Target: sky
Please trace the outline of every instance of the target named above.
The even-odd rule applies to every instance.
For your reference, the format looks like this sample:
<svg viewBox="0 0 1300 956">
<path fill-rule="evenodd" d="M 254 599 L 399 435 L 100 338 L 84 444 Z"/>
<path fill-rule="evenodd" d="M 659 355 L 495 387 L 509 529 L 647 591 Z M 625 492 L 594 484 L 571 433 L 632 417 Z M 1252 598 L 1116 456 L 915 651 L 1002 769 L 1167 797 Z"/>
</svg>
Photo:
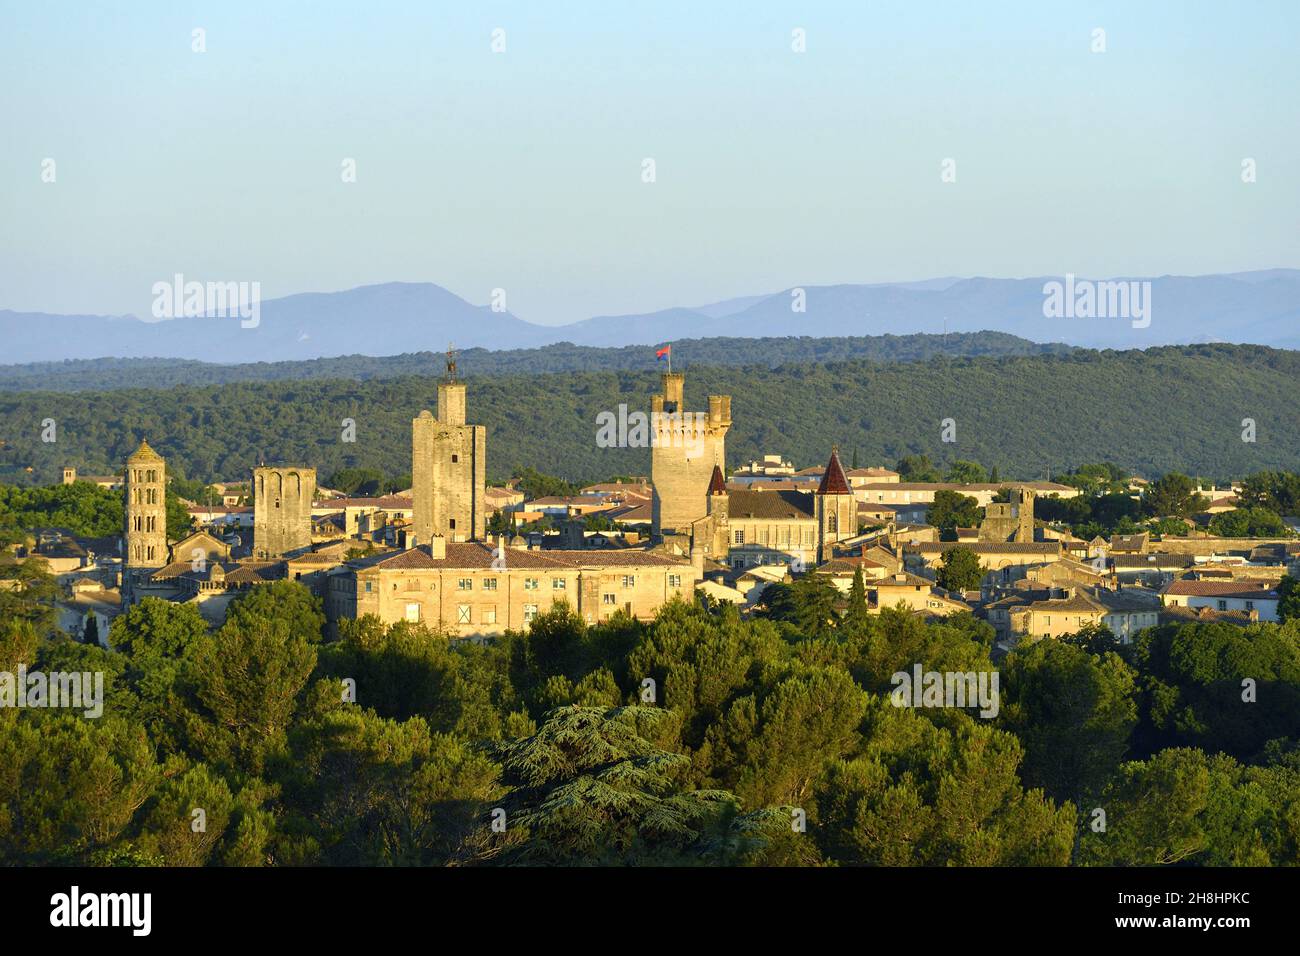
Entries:
<svg viewBox="0 0 1300 956">
<path fill-rule="evenodd" d="M 153 284 L 179 273 L 192 281 L 260 281 L 262 298 L 393 281 L 432 281 L 479 305 L 503 288 L 510 312 L 543 324 L 693 305 L 807 285 L 901 281 L 939 276 L 1132 275 L 1195 274 L 1300 266 L 1300 3 L 1279 2 L 729 2 L 583 3 L 27 2 L 0 0 L 0 310 L 149 315 Z M 1256 182 L 1242 182 L 1244 159 L 1254 160 Z M 794 30 L 804 30 L 806 51 L 792 50 Z M 644 160 L 654 159 L 654 182 L 644 182 Z M 345 161 L 355 161 L 355 182 L 344 182 Z"/>
</svg>

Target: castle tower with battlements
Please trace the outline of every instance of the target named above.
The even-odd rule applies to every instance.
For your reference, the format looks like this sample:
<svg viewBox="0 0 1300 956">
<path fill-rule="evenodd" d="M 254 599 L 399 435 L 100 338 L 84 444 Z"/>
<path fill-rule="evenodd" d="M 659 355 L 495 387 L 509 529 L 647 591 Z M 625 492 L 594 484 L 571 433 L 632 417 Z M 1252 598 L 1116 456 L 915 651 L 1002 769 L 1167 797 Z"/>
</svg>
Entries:
<svg viewBox="0 0 1300 956">
<path fill-rule="evenodd" d="M 709 395 L 707 412 L 686 411 L 684 400 L 684 374 L 670 372 L 662 375 L 662 393 L 652 396 L 652 533 L 655 540 L 662 540 L 664 535 L 689 532 L 693 521 L 705 516 L 710 482 L 714 467 L 725 468 L 725 437 L 731 425 L 730 395 Z"/>
</svg>

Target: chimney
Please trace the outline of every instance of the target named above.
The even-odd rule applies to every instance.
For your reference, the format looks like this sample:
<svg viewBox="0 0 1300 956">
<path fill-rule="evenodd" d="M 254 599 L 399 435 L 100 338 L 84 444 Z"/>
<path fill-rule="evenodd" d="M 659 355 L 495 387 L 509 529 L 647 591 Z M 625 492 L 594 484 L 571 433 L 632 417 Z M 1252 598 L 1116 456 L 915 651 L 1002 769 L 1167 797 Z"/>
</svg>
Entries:
<svg viewBox="0 0 1300 956">
<path fill-rule="evenodd" d="M 436 560 L 442 560 L 446 558 L 446 538 L 440 535 L 433 535 L 430 540 L 429 545 L 430 556 Z"/>
</svg>

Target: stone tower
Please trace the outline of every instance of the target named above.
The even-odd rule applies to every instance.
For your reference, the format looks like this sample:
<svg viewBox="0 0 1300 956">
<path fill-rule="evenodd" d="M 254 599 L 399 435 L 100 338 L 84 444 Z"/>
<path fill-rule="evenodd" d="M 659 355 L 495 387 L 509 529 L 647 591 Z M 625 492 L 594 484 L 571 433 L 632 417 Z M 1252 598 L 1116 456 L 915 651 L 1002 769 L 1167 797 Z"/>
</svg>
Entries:
<svg viewBox="0 0 1300 956">
<path fill-rule="evenodd" d="M 450 541 L 485 540 L 486 531 L 486 426 L 466 424 L 466 385 L 454 379 L 455 363 L 449 358 L 447 379 L 439 385 L 436 417 L 425 409 L 413 420 L 412 441 L 413 522 L 408 546 L 429 545 L 436 535 Z"/>
<path fill-rule="evenodd" d="M 692 522 L 706 514 L 709 483 L 714 469 L 725 467 L 725 437 L 731 424 L 730 395 L 709 395 L 707 413 L 686 411 L 684 403 L 684 374 L 670 372 L 662 375 L 662 393 L 652 396 L 652 535 L 659 541 L 664 535 L 689 532 Z"/>
<path fill-rule="evenodd" d="M 1027 543 L 1035 541 L 1034 522 L 1034 512 L 1035 492 L 1027 487 L 1013 490 L 1011 497 L 1017 506 L 1016 513 L 1018 524 L 1015 541 Z"/>
<path fill-rule="evenodd" d="M 124 481 L 125 507 L 125 539 L 123 587 L 129 596 L 144 571 L 161 568 L 168 563 L 168 550 L 166 533 L 165 460 L 143 440 L 136 451 L 127 459 Z"/>
<path fill-rule="evenodd" d="M 254 533 L 253 556 L 259 559 L 275 559 L 295 551 L 310 549 L 311 543 L 311 511 L 316 489 L 316 472 L 314 468 L 258 466 L 253 469 L 252 486 L 254 501 Z"/>
<path fill-rule="evenodd" d="M 856 536 L 857 530 L 857 503 L 838 457 L 838 449 L 833 449 L 819 486 L 814 496 L 815 513 L 818 524 L 818 562 L 825 562 L 833 558 L 833 543 Z"/>
<path fill-rule="evenodd" d="M 1035 494 L 1032 489 L 1016 487 L 1009 491 L 1010 502 L 992 502 L 985 508 L 985 517 L 979 528 L 978 536 L 980 541 L 997 542 L 1034 542 L 1034 506 Z"/>
</svg>

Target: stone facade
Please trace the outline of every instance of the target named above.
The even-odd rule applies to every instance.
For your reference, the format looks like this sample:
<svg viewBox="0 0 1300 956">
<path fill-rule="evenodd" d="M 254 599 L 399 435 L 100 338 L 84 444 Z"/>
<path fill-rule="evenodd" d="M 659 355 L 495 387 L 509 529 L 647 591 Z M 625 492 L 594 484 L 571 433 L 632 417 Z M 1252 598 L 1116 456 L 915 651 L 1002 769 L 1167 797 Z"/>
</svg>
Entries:
<svg viewBox="0 0 1300 956">
<path fill-rule="evenodd" d="M 714 466 L 725 468 L 725 437 L 731 425 L 730 395 L 709 395 L 707 413 L 686 411 L 684 401 L 684 374 L 666 372 L 662 377 L 662 393 L 652 397 L 652 474 L 653 492 L 651 516 L 652 534 L 656 541 L 668 534 L 688 533 L 694 520 L 705 516 L 707 491 Z"/>
<path fill-rule="evenodd" d="M 314 468 L 300 467 L 261 467 L 253 468 L 254 522 L 254 536 L 253 555 L 260 560 L 278 558 L 296 551 L 309 549 L 312 542 L 312 507 L 316 486 L 316 472 Z"/>
<path fill-rule="evenodd" d="M 140 570 L 161 568 L 168 563 L 169 557 L 166 534 L 165 461 L 143 440 L 139 447 L 127 460 L 125 479 L 125 545 L 124 560 L 128 589 Z"/>
<path fill-rule="evenodd" d="M 331 621 L 373 614 L 386 623 L 405 621 L 442 625 L 455 637 L 483 638 L 526 628 L 535 616 L 564 600 L 590 624 L 607 619 L 620 611 L 648 621 L 664 603 L 678 597 L 690 601 L 697 578 L 689 561 L 644 552 L 536 551 L 525 548 L 494 548 L 483 542 L 450 543 L 437 536 L 429 545 L 349 561 L 342 572 L 329 575 L 325 608 Z"/>
<path fill-rule="evenodd" d="M 994 502 L 986 505 L 986 515 L 978 530 L 978 540 L 985 542 L 1034 542 L 1034 490 L 1022 487 L 1010 489 L 1010 501 L 1006 503 Z"/>
<path fill-rule="evenodd" d="M 486 532 L 486 426 L 466 424 L 466 388 L 463 382 L 448 381 L 439 385 L 437 417 L 425 409 L 412 422 L 412 470 L 413 494 L 412 545 L 428 545 L 437 535 L 451 542 L 482 541 Z"/>
<path fill-rule="evenodd" d="M 816 491 L 730 489 L 725 485 L 720 466 L 716 466 L 705 493 L 705 516 L 694 521 L 691 527 L 691 549 L 698 562 L 706 557 L 734 568 L 788 564 L 798 571 L 807 570 L 832 558 L 834 545 L 857 535 L 857 504 L 837 455 L 834 451 Z"/>
</svg>

